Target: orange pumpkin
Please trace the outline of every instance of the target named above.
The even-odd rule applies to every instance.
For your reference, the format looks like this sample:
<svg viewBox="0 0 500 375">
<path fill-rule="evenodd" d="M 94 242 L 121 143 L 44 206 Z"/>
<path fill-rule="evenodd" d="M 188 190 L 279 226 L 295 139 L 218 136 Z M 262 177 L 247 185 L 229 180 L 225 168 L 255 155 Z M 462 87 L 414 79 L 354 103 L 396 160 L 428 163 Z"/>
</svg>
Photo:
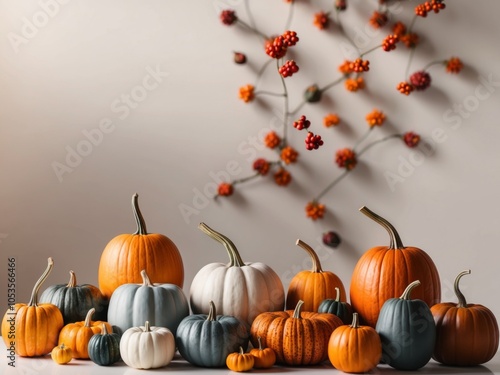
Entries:
<svg viewBox="0 0 500 375">
<path fill-rule="evenodd" d="M 51 352 L 51 357 L 54 362 L 61 365 L 69 363 L 72 359 L 72 350 L 63 343 L 62 344 L 54 348 Z"/>
<path fill-rule="evenodd" d="M 376 367 L 381 358 L 382 352 L 382 346 L 380 338 L 375 329 L 369 326 L 359 326 L 358 313 L 353 313 L 353 321 L 351 325 L 344 325 L 336 329 L 331 335 L 328 346 L 328 356 L 332 365 L 337 369 L 349 373 L 364 373 L 369 371 Z"/>
<path fill-rule="evenodd" d="M 396 230 L 388 221 L 363 206 L 360 211 L 386 229 L 390 236 L 390 245 L 374 247 L 366 252 L 358 261 L 353 271 L 350 289 L 350 300 L 354 311 L 358 312 L 362 323 L 375 327 L 380 310 L 387 299 L 400 297 L 407 286 L 415 280 L 423 280 L 423 287 L 415 290 L 412 296 L 416 299 L 422 299 L 429 307 L 440 302 L 441 295 L 440 278 L 435 264 L 427 253 L 416 247 L 404 247 L 400 237 Z"/>
<path fill-rule="evenodd" d="M 433 354 L 433 358 L 442 364 L 456 366 L 473 366 L 485 363 L 492 359 L 497 352 L 499 345 L 499 330 L 497 321 L 491 310 L 481 304 L 468 304 L 464 296 L 459 289 L 459 282 L 462 276 L 470 273 L 470 269 L 461 273 L 455 278 L 454 289 L 459 303 L 442 303 L 434 305 L 431 309 L 436 326 L 436 342 Z"/>
<path fill-rule="evenodd" d="M 48 263 L 47 268 L 35 284 L 28 304 L 18 303 L 9 307 L 2 320 L 2 336 L 7 348 L 15 348 L 15 352 L 20 356 L 30 357 L 41 356 L 50 353 L 57 344 L 59 332 L 63 326 L 63 317 L 58 307 L 49 303 L 38 304 L 38 293 L 41 286 L 50 273 L 53 267 L 53 262 L 52 258 L 48 258 Z"/>
<path fill-rule="evenodd" d="M 229 369 L 236 372 L 243 372 L 248 371 L 252 369 L 254 365 L 254 359 L 253 355 L 244 352 L 243 348 L 240 346 L 239 352 L 232 353 L 227 356 L 226 360 L 226 364 Z"/>
<path fill-rule="evenodd" d="M 328 342 L 331 334 L 335 329 L 343 324 L 340 318 L 332 314 L 325 313 L 305 312 L 300 312 L 304 302 L 299 300 L 294 310 L 281 311 L 277 312 L 265 312 L 258 315 L 253 322 L 250 330 L 252 345 L 257 348 L 258 342 L 258 337 L 261 337 L 262 346 L 271 348 L 276 354 L 278 363 L 289 365 L 311 365 L 320 363 L 328 358 Z"/>
<path fill-rule="evenodd" d="M 88 312 L 84 321 L 68 324 L 63 327 L 59 335 L 59 346 L 63 343 L 72 350 L 73 358 L 82 359 L 89 359 L 88 348 L 88 344 L 93 335 L 101 333 L 103 325 L 106 325 L 107 332 L 112 332 L 112 328 L 109 323 L 101 321 L 90 321 L 95 311 L 94 307 L 88 311 Z"/>
<path fill-rule="evenodd" d="M 181 256 L 177 247 L 169 238 L 161 234 L 149 234 L 146 229 L 146 225 L 138 205 L 138 195 L 134 194 L 132 201 L 132 207 L 137 226 L 136 232 L 132 234 L 121 234 L 112 239 L 105 248 L 101 256 L 98 273 L 99 287 L 105 297 L 109 298 L 115 289 L 122 284 L 130 283 L 141 284 L 140 272 L 145 269 L 149 276 L 158 283 L 171 283 L 182 287 L 184 279 L 184 270 Z"/>
<path fill-rule="evenodd" d="M 254 368 L 259 369 L 264 369 L 272 367 L 276 362 L 276 355 L 274 351 L 270 348 L 262 348 L 261 336 L 257 337 L 258 343 L 258 348 L 251 349 L 249 353 L 254 356 Z"/>
<path fill-rule="evenodd" d="M 312 269 L 301 271 L 293 277 L 289 285 L 286 300 L 286 309 L 294 309 L 300 299 L 305 302 L 302 311 L 310 311 L 317 312 L 319 306 L 323 300 L 336 297 L 336 288 L 340 288 L 341 301 L 345 302 L 346 295 L 344 285 L 338 276 L 329 271 L 323 271 L 321 265 L 320 261 L 316 253 L 309 245 L 298 239 L 296 244 L 306 251 L 310 255 L 312 262 Z"/>
</svg>

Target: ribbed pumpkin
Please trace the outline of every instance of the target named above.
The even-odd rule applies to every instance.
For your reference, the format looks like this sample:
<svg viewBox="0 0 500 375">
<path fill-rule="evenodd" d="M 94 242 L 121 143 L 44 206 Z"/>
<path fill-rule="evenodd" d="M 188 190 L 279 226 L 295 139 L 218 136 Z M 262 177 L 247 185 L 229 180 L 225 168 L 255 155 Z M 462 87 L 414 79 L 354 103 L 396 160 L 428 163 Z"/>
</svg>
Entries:
<svg viewBox="0 0 500 375">
<path fill-rule="evenodd" d="M 51 356 L 52 360 L 58 364 L 63 365 L 69 363 L 72 359 L 72 349 L 66 346 L 62 343 L 54 348 L 51 352 Z"/>
<path fill-rule="evenodd" d="M 232 371 L 239 372 L 245 372 L 251 370 L 254 366 L 254 360 L 255 362 L 254 356 L 248 353 L 245 353 L 241 346 L 239 352 L 235 352 L 228 355 L 226 359 L 226 364 L 228 368 Z"/>
<path fill-rule="evenodd" d="M 470 269 L 458 274 L 453 285 L 459 303 L 446 302 L 434 305 L 431 309 L 436 326 L 436 343 L 433 355 L 434 359 L 442 364 L 454 366 L 473 366 L 482 364 L 491 360 L 497 352 L 499 345 L 499 330 L 497 321 L 491 310 L 481 304 L 469 304 L 460 290 L 459 283 L 462 276 L 470 274 Z"/>
<path fill-rule="evenodd" d="M 77 285 L 76 274 L 70 270 L 70 279 L 68 284 L 59 284 L 50 286 L 44 290 L 39 299 L 41 303 L 51 303 L 57 306 L 60 310 L 63 316 L 65 325 L 79 321 L 84 320 L 87 313 L 90 308 L 95 308 L 95 316 L 96 320 L 107 320 L 107 308 L 108 302 L 97 287 L 90 284 Z"/>
<path fill-rule="evenodd" d="M 289 285 L 286 300 L 286 309 L 294 309 L 300 299 L 304 302 L 302 311 L 310 311 L 317 312 L 319 306 L 323 300 L 336 297 L 336 293 L 335 288 L 340 288 L 341 300 L 345 302 L 345 288 L 342 282 L 338 276 L 330 271 L 323 271 L 321 265 L 320 261 L 315 251 L 309 245 L 298 239 L 295 243 L 306 251 L 310 255 L 312 262 L 312 269 L 301 271 L 293 277 Z"/>
<path fill-rule="evenodd" d="M 110 299 L 108 313 L 108 322 L 113 326 L 117 327 L 123 332 L 132 327 L 140 326 L 143 322 L 148 321 L 150 325 L 160 327 L 166 327 L 175 335 L 177 327 L 184 317 L 189 316 L 189 305 L 188 301 L 180 287 L 174 284 L 157 284 L 151 282 L 145 269 L 140 272 L 143 281 L 142 284 L 124 284 L 117 288 L 113 293 Z"/>
<path fill-rule="evenodd" d="M 251 349 L 249 353 L 254 356 L 254 368 L 259 369 L 266 369 L 272 367 L 276 362 L 276 353 L 270 348 L 263 348 L 260 336 L 257 337 L 258 343 L 258 347 Z"/>
<path fill-rule="evenodd" d="M 120 352 L 120 336 L 116 333 L 108 332 L 106 324 L 102 323 L 101 333 L 92 336 L 88 344 L 88 353 L 91 360 L 98 365 L 103 366 L 109 366 L 121 359 Z"/>
<path fill-rule="evenodd" d="M 105 324 L 108 331 L 112 333 L 112 327 L 107 322 L 99 321 L 92 321 L 91 319 L 95 311 L 92 307 L 88 312 L 84 321 L 77 322 L 68 324 L 63 327 L 59 334 L 59 345 L 63 343 L 72 349 L 73 358 L 78 359 L 89 359 L 88 348 L 88 344 L 93 335 L 101 333 L 102 326 Z"/>
<path fill-rule="evenodd" d="M 352 325 L 344 325 L 336 329 L 331 335 L 328 345 L 328 356 L 331 363 L 338 370 L 348 373 L 364 373 L 369 371 L 376 367 L 381 358 L 382 350 L 381 340 L 375 329 L 369 326 L 363 326 L 359 325 L 358 314 L 354 312 Z"/>
<path fill-rule="evenodd" d="M 373 247 L 364 254 L 358 261 L 353 271 L 350 288 L 350 300 L 354 311 L 358 312 L 362 323 L 375 327 L 380 310 L 387 299 L 399 297 L 408 285 L 415 280 L 425 280 L 425 285 L 414 292 L 414 298 L 423 300 L 429 307 L 440 302 L 441 295 L 440 278 L 435 264 L 427 253 L 416 247 L 404 247 L 400 237 L 395 228 L 386 220 L 365 207 L 361 207 L 360 211 L 386 229 L 390 236 L 390 245 Z"/>
<path fill-rule="evenodd" d="M 279 277 L 273 269 L 267 265 L 260 262 L 244 263 L 233 242 L 225 236 L 213 230 L 202 222 L 199 227 L 202 231 L 223 245 L 229 254 L 229 263 L 211 263 L 205 266 L 195 275 L 190 288 L 190 298 L 191 308 L 194 314 L 207 314 L 212 300 L 221 315 L 234 316 L 246 323 L 249 327 L 256 316 L 262 312 L 284 310 L 284 290 L 283 285 Z"/>
<path fill-rule="evenodd" d="M 336 295 L 335 299 L 326 299 L 322 301 L 318 308 L 318 313 L 329 313 L 333 314 L 337 316 L 342 320 L 344 324 L 350 324 L 352 321 L 353 310 L 350 304 L 346 302 L 340 301 L 340 289 L 336 286 Z"/>
<path fill-rule="evenodd" d="M 58 338 L 59 332 L 63 326 L 63 317 L 59 309 L 54 305 L 49 303 L 41 304 L 38 303 L 38 293 L 41 286 L 50 273 L 53 267 L 53 262 L 52 258 L 48 258 L 48 265 L 44 272 L 34 285 L 29 303 L 28 304 L 18 303 L 8 309 L 3 318 L 2 323 L 2 337 L 8 349 L 14 342 L 16 352 L 19 356 L 28 357 L 42 356 L 51 352 L 54 347 L 58 344 Z"/>
<path fill-rule="evenodd" d="M 290 310 L 277 312 L 265 312 L 256 317 L 250 329 L 251 340 L 254 347 L 258 346 L 258 337 L 261 337 L 262 345 L 270 348 L 276 353 L 277 363 L 294 366 L 301 365 L 312 365 L 320 363 L 328 358 L 328 343 L 331 334 L 335 329 L 343 324 L 339 317 L 332 314 L 326 314 L 311 312 L 301 312 L 304 301 L 299 301 L 294 310 Z"/>
<path fill-rule="evenodd" d="M 109 298 L 113 292 L 118 286 L 128 283 L 141 283 L 140 271 L 145 269 L 150 277 L 158 283 L 171 283 L 182 287 L 184 279 L 184 269 L 182 259 L 178 249 L 171 239 L 161 234 L 152 234 L 147 232 L 146 225 L 138 205 L 138 195 L 134 194 L 132 200 L 132 207 L 137 226 L 136 232 L 132 234 L 121 234 L 112 239 L 106 246 L 101 256 L 98 273 L 99 287 L 105 297 Z"/>
<path fill-rule="evenodd" d="M 400 298 L 392 298 L 387 300 L 382 307 L 376 326 L 376 330 L 379 334 L 382 342 L 383 352 L 382 358 L 383 362 L 398 370 L 418 370 L 427 364 L 431 358 L 436 340 L 436 329 L 433 317 L 429 307 L 421 300 L 415 299 L 411 299 L 411 293 L 414 288 L 420 285 L 420 281 L 416 280 L 409 285 Z"/>
</svg>

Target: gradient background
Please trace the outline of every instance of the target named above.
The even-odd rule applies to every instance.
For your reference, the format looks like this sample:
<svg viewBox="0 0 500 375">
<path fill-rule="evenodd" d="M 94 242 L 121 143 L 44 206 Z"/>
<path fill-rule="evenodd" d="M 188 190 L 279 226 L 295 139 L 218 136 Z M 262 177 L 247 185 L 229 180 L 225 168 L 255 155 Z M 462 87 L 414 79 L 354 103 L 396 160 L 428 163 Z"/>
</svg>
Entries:
<svg viewBox="0 0 500 375">
<path fill-rule="evenodd" d="M 398 229 L 405 244 L 424 248 L 434 260 L 441 274 L 444 301 L 455 301 L 451 286 L 457 273 L 470 267 L 472 274 L 461 281 L 468 302 L 484 304 L 500 316 L 500 302 L 496 296 L 499 283 L 500 203 L 499 84 L 477 94 L 481 76 L 500 83 L 499 2 L 453 0 L 442 13 L 418 20 L 415 30 L 422 38 L 410 71 L 415 71 L 431 61 L 459 56 L 468 67 L 458 75 L 446 74 L 440 66 L 431 67 L 432 88 L 406 97 L 394 89 L 403 78 L 409 51 L 401 45 L 388 55 L 380 49 L 369 56 L 372 69 L 366 74 L 367 90 L 353 94 L 339 86 L 329 91 L 321 103 L 304 107 L 303 112 L 313 123 L 311 130 L 322 135 L 326 143 L 319 151 L 307 152 L 302 145 L 304 133 L 291 132 L 291 141 L 301 152 L 300 164 L 290 168 L 295 181 L 287 188 L 279 188 L 269 179 L 245 184 L 233 197 L 216 201 L 199 199 L 197 213 L 185 218 L 179 208 L 194 205 L 196 191 L 213 191 L 214 176 L 223 176 L 229 163 L 237 179 L 250 174 L 255 149 L 248 142 L 276 124 L 283 105 L 279 98 L 266 97 L 248 105 L 237 99 L 238 87 L 254 81 L 255 71 L 267 58 L 258 39 L 240 27 L 226 27 L 218 21 L 219 10 L 234 7 L 242 19 L 247 19 L 242 0 L 181 1 L 61 1 L 44 20 L 41 5 L 51 2 L 17 2 L 1 0 L 0 45 L 0 122 L 0 214 L 0 308 L 6 309 L 6 258 L 16 257 L 18 302 L 28 302 L 32 286 L 45 267 L 47 257 L 54 257 L 55 268 L 44 286 L 68 282 L 70 268 L 76 272 L 78 282 L 96 284 L 100 252 L 115 235 L 136 231 L 129 200 L 136 191 L 149 231 L 168 235 L 177 245 L 184 259 L 186 294 L 196 272 L 207 263 L 228 261 L 224 249 L 196 228 L 202 221 L 234 240 L 244 260 L 268 263 L 281 277 L 286 289 L 293 274 L 311 265 L 305 253 L 294 245 L 297 237 L 317 248 L 325 270 L 337 272 L 348 289 L 352 270 L 359 257 L 372 246 L 389 244 L 386 232 L 357 211 L 363 204 L 390 220 Z M 300 102 L 303 89 L 312 83 L 326 84 L 338 77 L 337 68 L 344 58 L 344 42 L 337 27 L 321 32 L 312 25 L 313 13 L 330 5 L 329 1 L 297 1 L 292 26 L 301 39 L 291 55 L 300 66 L 300 73 L 287 80 L 292 108 Z M 375 107 L 384 111 L 389 119 L 382 128 L 374 130 L 371 140 L 394 132 L 417 131 L 433 145 L 432 153 L 424 156 L 394 140 L 369 150 L 353 173 L 322 199 L 330 210 L 324 221 L 313 222 L 304 216 L 305 204 L 341 171 L 332 162 L 335 149 L 351 146 L 366 130 L 365 115 Z M 379 44 L 389 29 L 376 33 L 366 23 L 377 2 L 351 0 L 343 21 L 349 34 L 368 46 Z M 258 27 L 267 34 L 282 33 L 289 5 L 281 0 L 267 1 L 250 1 Z M 69 148 L 75 150 L 88 133 L 109 119 L 109 131 L 60 181 L 53 170 L 53 162 L 65 163 Z M 150 68 L 166 73 L 161 82 L 135 108 L 124 109 L 120 98 L 141 86 Z M 395 172 L 412 157 L 419 162 L 392 191 L 386 181 L 386 171 Z M 26 20 L 42 24 L 16 50 L 8 38 L 22 33 Z M 321 245 L 321 233 L 334 228 L 344 238 L 341 246 L 334 250 Z M 322 128 L 321 121 L 327 112 L 338 112 L 344 123 L 336 130 Z M 261 89 L 281 91 L 275 72 L 263 78 Z M 250 62 L 244 67 L 232 63 L 232 50 L 247 52 Z M 405 2 L 398 18 L 409 23 L 415 2 Z M 474 108 L 452 118 L 446 115 L 459 105 Z M 441 131 L 440 143 L 432 143 L 432 133 Z M 273 154 L 265 149 L 255 155 L 269 157 Z"/>
</svg>

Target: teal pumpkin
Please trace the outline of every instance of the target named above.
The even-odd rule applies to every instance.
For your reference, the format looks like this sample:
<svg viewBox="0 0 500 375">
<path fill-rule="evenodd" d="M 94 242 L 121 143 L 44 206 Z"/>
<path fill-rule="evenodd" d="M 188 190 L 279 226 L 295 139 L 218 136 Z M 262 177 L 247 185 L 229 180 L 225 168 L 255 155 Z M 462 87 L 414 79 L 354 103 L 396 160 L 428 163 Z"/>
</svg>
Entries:
<svg viewBox="0 0 500 375">
<path fill-rule="evenodd" d="M 340 298 L 340 289 L 336 286 L 336 299 L 326 299 L 321 302 L 318 308 L 318 313 L 328 313 L 333 314 L 340 318 L 344 324 L 351 324 L 353 317 L 353 310 L 350 304 L 346 302 L 342 302 Z"/>
<path fill-rule="evenodd" d="M 39 299 L 39 303 L 51 303 L 57 306 L 62 313 L 65 325 L 85 320 L 86 314 L 91 308 L 95 308 L 94 318 L 97 320 L 107 321 L 107 313 L 108 301 L 97 287 L 90 284 L 85 284 L 77 285 L 76 274 L 70 270 L 70 279 L 68 284 L 59 284 L 50 286 L 44 290 Z"/>
<path fill-rule="evenodd" d="M 118 287 L 112 294 L 109 302 L 108 315 L 108 321 L 120 334 L 132 327 L 138 327 L 146 321 L 152 326 L 168 328 L 175 335 L 177 327 L 184 317 L 189 316 L 189 305 L 188 301 L 180 287 L 174 284 L 153 284 L 150 280 L 145 270 L 141 270 L 141 275 L 143 280 L 143 284 L 124 284 Z"/>
<path fill-rule="evenodd" d="M 226 359 L 229 354 L 239 351 L 240 345 L 246 351 L 249 339 L 248 331 L 244 323 L 236 317 L 223 315 L 216 315 L 215 303 L 211 300 L 210 305 L 209 314 L 196 314 L 188 316 L 182 320 L 177 329 L 176 340 L 177 346 L 180 354 L 185 360 L 194 365 L 202 367 L 222 367 L 226 366 Z"/>
<path fill-rule="evenodd" d="M 117 362 L 121 359 L 120 352 L 120 338 L 118 334 L 114 333 L 108 333 L 106 325 L 104 323 L 100 334 L 96 334 L 92 336 L 88 344 L 88 353 L 91 360 L 98 365 L 103 366 L 108 366 Z"/>
<path fill-rule="evenodd" d="M 436 329 L 433 316 L 429 307 L 424 301 L 417 299 L 411 300 L 410 295 L 413 288 L 420 285 L 420 281 L 416 280 L 407 286 L 401 297 L 388 299 L 382 306 L 376 326 L 376 330 L 379 334 L 382 342 L 382 361 L 394 368 L 400 370 L 416 370 L 426 365 L 431 358 L 434 349 L 436 338 Z"/>
</svg>

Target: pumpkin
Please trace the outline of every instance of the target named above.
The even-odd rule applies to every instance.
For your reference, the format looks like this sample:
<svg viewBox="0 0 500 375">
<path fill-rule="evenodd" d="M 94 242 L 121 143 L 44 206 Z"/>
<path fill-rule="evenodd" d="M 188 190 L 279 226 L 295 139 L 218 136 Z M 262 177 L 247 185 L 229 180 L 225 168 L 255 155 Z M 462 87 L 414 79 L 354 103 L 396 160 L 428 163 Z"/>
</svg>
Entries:
<svg viewBox="0 0 500 375">
<path fill-rule="evenodd" d="M 59 284 L 51 286 L 44 290 L 39 299 L 43 303 L 51 303 L 57 306 L 60 310 L 63 316 L 65 325 L 71 323 L 77 322 L 85 319 L 86 314 L 90 308 L 94 307 L 96 311 L 95 316 L 97 320 L 107 320 L 107 306 L 108 302 L 99 289 L 95 286 L 88 284 L 77 285 L 76 276 L 74 272 L 70 270 L 70 279 L 68 284 Z"/>
<path fill-rule="evenodd" d="M 142 284 L 124 284 L 117 288 L 113 293 L 110 299 L 108 313 L 108 322 L 113 326 L 117 327 L 123 332 L 129 328 L 141 325 L 141 322 L 149 321 L 150 325 L 167 328 L 175 335 L 176 330 L 181 320 L 189 314 L 189 305 L 188 301 L 180 287 L 174 284 L 153 284 L 150 280 L 146 270 L 142 270 L 140 274 L 143 280 Z"/>
<path fill-rule="evenodd" d="M 338 370 L 349 373 L 365 373 L 375 368 L 381 359 L 382 351 L 381 339 L 375 329 L 369 326 L 365 326 L 359 325 L 358 313 L 353 313 L 353 320 L 351 325 L 344 325 L 336 329 L 331 335 L 328 345 L 328 357 L 332 365 Z"/>
<path fill-rule="evenodd" d="M 128 283 L 141 283 L 140 271 L 145 269 L 150 277 L 158 283 L 171 283 L 183 287 L 184 271 L 182 259 L 179 251 L 175 244 L 166 235 L 148 233 L 145 222 L 138 205 L 138 195 L 134 194 L 132 200 L 132 207 L 137 226 L 136 232 L 132 234 L 122 234 L 115 237 L 107 244 L 101 255 L 98 272 L 99 287 L 105 297 L 110 298 L 113 292 L 118 286 Z"/>
<path fill-rule="evenodd" d="M 226 360 L 226 364 L 229 369 L 236 372 L 243 372 L 251 370 L 254 366 L 254 356 L 248 353 L 245 353 L 241 345 L 239 352 L 232 353 L 227 356 Z"/>
<path fill-rule="evenodd" d="M 290 282 L 286 299 L 286 309 L 294 309 L 299 300 L 304 300 L 302 311 L 312 311 L 317 312 L 319 306 L 324 299 L 331 298 L 335 298 L 336 293 L 335 288 L 339 288 L 342 296 L 342 301 L 345 301 L 345 289 L 343 284 L 339 277 L 330 271 L 323 271 L 318 257 L 315 251 L 309 245 L 298 239 L 295 243 L 306 251 L 310 256 L 312 260 L 312 269 L 302 271 L 295 275 Z"/>
<path fill-rule="evenodd" d="M 73 353 L 73 358 L 82 359 L 89 359 L 88 348 L 88 344 L 92 336 L 101 332 L 101 330 L 103 323 L 107 326 L 108 331 L 112 331 L 112 327 L 107 322 L 97 321 L 91 321 L 92 317 L 95 311 L 92 307 L 86 315 L 85 320 L 78 322 L 68 324 L 63 327 L 59 334 L 59 344 L 65 343 L 65 345 L 71 348 Z"/>
<path fill-rule="evenodd" d="M 387 300 L 382 307 L 376 326 L 376 330 L 379 334 L 381 339 L 383 352 L 382 357 L 383 362 L 398 370 L 417 370 L 427 364 L 431 358 L 435 344 L 436 334 L 436 329 L 431 311 L 427 304 L 421 300 L 414 299 L 410 299 L 410 295 L 415 287 L 420 285 L 420 280 L 410 283 L 400 298 L 392 298 Z"/>
<path fill-rule="evenodd" d="M 149 369 L 160 368 L 168 365 L 171 361 L 175 353 L 175 339 L 173 334 L 168 328 L 151 326 L 147 320 L 144 326 L 128 328 L 123 334 L 120 341 L 120 353 L 123 360 L 128 366 L 138 369 Z"/>
<path fill-rule="evenodd" d="M 98 365 L 103 366 L 107 366 L 113 364 L 121 359 L 120 352 L 120 336 L 116 333 L 108 333 L 106 324 L 102 324 L 101 333 L 91 337 L 88 344 L 88 353 L 91 360 Z"/>
<path fill-rule="evenodd" d="M 210 306 L 210 300 L 214 303 L 220 314 L 234 316 L 246 323 L 249 327 L 256 316 L 262 312 L 284 310 L 284 289 L 280 278 L 272 268 L 260 262 L 244 263 L 234 243 L 227 237 L 213 230 L 202 222 L 199 227 L 203 232 L 223 245 L 227 251 L 230 260 L 228 264 L 220 263 L 211 263 L 203 267 L 194 277 L 190 289 L 190 300 L 191 308 L 194 314 L 207 314 Z"/>
<path fill-rule="evenodd" d="M 182 320 L 177 329 L 176 340 L 179 352 L 182 357 L 191 364 L 202 367 L 222 367 L 226 365 L 226 359 L 229 354 L 238 350 L 240 346 L 246 349 L 248 344 L 248 332 L 244 323 L 235 317 L 223 315 L 217 315 L 216 305 L 210 300 L 210 307 L 208 315 L 202 314 L 195 314 L 188 316 Z"/>
<path fill-rule="evenodd" d="M 336 286 L 336 295 L 335 299 L 326 299 L 321 302 L 318 308 L 318 313 L 329 313 L 333 314 L 337 316 L 342 320 L 344 324 L 350 324 L 352 321 L 352 317 L 353 311 L 351 305 L 348 303 L 340 300 L 340 289 Z"/>
<path fill-rule="evenodd" d="M 464 275 L 471 274 L 469 269 L 458 274 L 454 283 L 454 290 L 458 299 L 458 303 L 447 302 L 434 305 L 431 309 L 436 326 L 436 344 L 432 358 L 445 365 L 460 366 L 473 366 L 485 363 L 492 359 L 497 352 L 499 344 L 499 330 L 497 320 L 491 310 L 481 304 L 471 304 L 467 302 L 459 287 L 460 280 Z"/>
<path fill-rule="evenodd" d="M 435 264 L 427 253 L 416 247 L 404 247 L 400 237 L 395 228 L 386 220 L 365 207 L 361 207 L 360 211 L 386 229 L 390 237 L 390 246 L 379 246 L 371 248 L 358 260 L 353 272 L 350 287 L 350 300 L 354 311 L 358 312 L 362 323 L 375 327 L 380 310 L 387 299 L 399 297 L 408 285 L 415 280 L 425 280 L 425 284 L 413 293 L 413 298 L 422 300 L 430 306 L 440 302 L 441 294 L 440 278 Z"/>
<path fill-rule="evenodd" d="M 276 355 L 274 351 L 270 348 L 263 348 L 262 345 L 260 336 L 257 337 L 258 343 L 258 348 L 251 349 L 249 353 L 254 357 L 254 368 L 259 369 L 264 369 L 271 368 L 276 362 Z"/>
<path fill-rule="evenodd" d="M 52 360 L 58 364 L 65 364 L 69 363 L 72 359 L 72 351 L 70 347 L 65 346 L 63 342 L 61 345 L 55 347 L 51 352 L 51 356 Z"/>
<path fill-rule="evenodd" d="M 50 303 L 38 303 L 38 293 L 41 286 L 50 273 L 53 267 L 53 259 L 48 257 L 48 263 L 47 267 L 35 284 L 32 291 L 30 300 L 28 304 L 18 303 L 14 305 L 10 305 L 3 318 L 1 327 L 3 339 L 7 349 L 14 347 L 16 352 L 19 356 L 28 357 L 42 356 L 51 352 L 54 347 L 58 344 L 58 338 L 59 332 L 63 326 L 63 317 L 58 307 Z"/>
<path fill-rule="evenodd" d="M 304 301 L 299 301 L 294 310 L 290 310 L 277 312 L 265 312 L 256 317 L 250 329 L 251 340 L 254 347 L 258 346 L 258 337 L 261 337 L 262 345 L 271 348 L 276 354 L 278 363 L 295 366 L 296 365 L 312 365 L 320 363 L 328 358 L 328 343 L 331 333 L 338 327 L 342 325 L 342 321 L 336 316 L 332 314 L 309 312 L 301 312 Z"/>
</svg>

